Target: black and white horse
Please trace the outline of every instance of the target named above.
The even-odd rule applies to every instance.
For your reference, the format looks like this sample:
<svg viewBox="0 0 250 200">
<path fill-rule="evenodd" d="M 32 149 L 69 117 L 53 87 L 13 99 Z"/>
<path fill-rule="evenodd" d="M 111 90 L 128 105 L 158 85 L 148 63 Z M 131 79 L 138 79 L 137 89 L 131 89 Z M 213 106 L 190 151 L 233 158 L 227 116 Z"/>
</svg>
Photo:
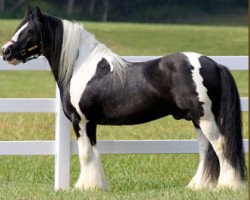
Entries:
<svg viewBox="0 0 250 200">
<path fill-rule="evenodd" d="M 57 18 L 41 12 L 38 7 L 34 13 L 28 7 L 26 15 L 11 40 L 2 47 L 3 59 L 14 65 L 36 58 L 42 54 L 46 57 L 50 64 L 54 77 L 59 87 L 64 113 L 72 123 L 78 141 L 81 170 L 80 176 L 75 186 L 77 188 L 99 188 L 108 189 L 100 158 L 96 148 L 96 124 L 109 125 L 129 125 L 142 123 L 169 115 L 177 119 L 184 119 L 192 121 L 198 136 L 200 160 L 196 174 L 187 186 L 194 189 L 228 187 L 234 189 L 239 188 L 246 180 L 241 130 L 242 126 L 239 96 L 234 80 L 227 68 L 200 54 L 189 52 L 175 53 L 152 61 L 135 63 L 124 60 L 104 45 L 97 41 L 94 36 L 85 30 L 81 25 Z"/>
</svg>

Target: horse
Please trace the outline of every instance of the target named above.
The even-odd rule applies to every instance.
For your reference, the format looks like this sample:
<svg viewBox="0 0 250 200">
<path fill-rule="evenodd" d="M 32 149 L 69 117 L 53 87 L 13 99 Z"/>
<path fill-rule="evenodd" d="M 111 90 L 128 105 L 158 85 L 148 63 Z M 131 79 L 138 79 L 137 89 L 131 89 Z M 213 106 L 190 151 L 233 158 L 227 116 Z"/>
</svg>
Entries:
<svg viewBox="0 0 250 200">
<path fill-rule="evenodd" d="M 66 116 L 71 122 L 75 132 L 79 149 L 80 175 L 74 187 L 78 189 L 87 189 L 100 188 L 104 190 L 109 190 L 101 160 L 96 147 L 96 125 L 128 125 L 139 124 L 158 119 L 171 114 L 177 120 L 184 119 L 192 122 L 197 133 L 199 152 L 199 162 L 197 172 L 186 187 L 196 190 L 205 188 L 212 189 L 228 188 L 235 189 L 241 188 L 246 181 L 246 174 L 242 138 L 242 124 L 239 95 L 235 82 L 227 67 L 217 63 L 206 56 L 193 52 L 179 52 L 164 56 L 157 59 L 144 62 L 132 62 L 125 60 L 101 43 L 78 23 L 64 20 L 42 12 L 38 7 L 32 11 L 28 6 L 25 16 L 10 41 L 5 44 L 2 48 L 3 59 L 14 65 L 34 59 L 41 55 L 45 56 L 49 63 L 56 82 L 59 88 L 63 110 Z"/>
</svg>

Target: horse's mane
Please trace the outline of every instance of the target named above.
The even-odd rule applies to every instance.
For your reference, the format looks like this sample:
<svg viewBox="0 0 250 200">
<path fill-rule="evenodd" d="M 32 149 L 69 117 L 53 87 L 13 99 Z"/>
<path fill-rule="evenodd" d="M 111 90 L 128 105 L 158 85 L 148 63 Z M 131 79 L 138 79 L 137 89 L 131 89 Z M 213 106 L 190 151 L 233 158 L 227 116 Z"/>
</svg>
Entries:
<svg viewBox="0 0 250 200">
<path fill-rule="evenodd" d="M 76 23 L 72 23 L 66 20 L 62 20 L 63 24 L 63 36 L 61 52 L 60 61 L 60 66 L 58 78 L 62 83 L 66 83 L 68 81 L 72 74 L 74 68 L 73 68 L 76 61 L 81 37 L 81 33 L 80 31 L 81 27 L 80 25 Z"/>
<path fill-rule="evenodd" d="M 119 56 L 111 51 L 111 50 L 104 45 L 97 41 L 95 37 L 84 29 L 80 24 L 71 22 L 66 20 L 62 20 L 63 24 L 63 36 L 61 52 L 60 60 L 59 79 L 60 82 L 65 83 L 71 78 L 78 56 L 85 56 L 88 60 L 87 64 L 95 64 L 103 58 L 107 60 L 110 65 L 112 71 L 116 72 L 122 80 L 122 72 L 126 69 L 129 62 L 124 60 Z M 79 55 L 79 49 L 82 42 L 85 46 L 84 53 L 86 50 L 86 55 Z M 91 57 L 87 57 L 91 54 Z M 85 67 L 91 67 L 90 65 Z"/>
</svg>

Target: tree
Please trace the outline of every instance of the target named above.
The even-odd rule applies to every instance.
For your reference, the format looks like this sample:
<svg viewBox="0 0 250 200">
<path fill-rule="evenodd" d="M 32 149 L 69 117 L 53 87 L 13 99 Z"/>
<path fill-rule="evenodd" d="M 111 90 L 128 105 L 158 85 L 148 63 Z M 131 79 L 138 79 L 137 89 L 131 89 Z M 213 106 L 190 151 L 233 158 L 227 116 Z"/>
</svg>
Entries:
<svg viewBox="0 0 250 200">
<path fill-rule="evenodd" d="M 10 11 L 11 13 L 16 11 L 25 1 L 26 0 L 16 0 L 16 4 L 15 2 L 14 4 Z"/>
<path fill-rule="evenodd" d="M 73 12 L 74 4 L 74 0 L 68 0 L 67 13 L 68 16 L 71 17 Z"/>
<path fill-rule="evenodd" d="M 5 1 L 4 0 L 0 0 L 0 12 L 3 12 L 5 9 Z"/>
<path fill-rule="evenodd" d="M 108 14 L 110 6 L 110 4 L 109 0 L 103 0 L 104 10 L 102 17 L 102 21 L 107 21 L 108 19 Z"/>
<path fill-rule="evenodd" d="M 89 9 L 89 13 L 92 15 L 94 12 L 95 4 L 95 0 L 91 0 Z"/>
</svg>

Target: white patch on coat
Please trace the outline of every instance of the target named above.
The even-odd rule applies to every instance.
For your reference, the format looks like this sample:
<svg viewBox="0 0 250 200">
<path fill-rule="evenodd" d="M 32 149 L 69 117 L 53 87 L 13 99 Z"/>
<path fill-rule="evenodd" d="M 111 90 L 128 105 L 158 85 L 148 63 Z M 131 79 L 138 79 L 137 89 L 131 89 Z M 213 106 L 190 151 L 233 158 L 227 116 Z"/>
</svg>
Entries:
<svg viewBox="0 0 250 200">
<path fill-rule="evenodd" d="M 199 60 L 199 59 L 201 55 L 197 53 L 189 52 L 185 52 L 184 55 L 187 56 L 188 60 L 193 67 L 194 69 L 191 70 L 192 74 L 192 78 L 195 84 L 196 88 L 196 92 L 198 93 L 198 97 L 199 101 L 204 103 L 202 106 L 204 110 L 204 114 L 203 118 L 207 116 L 206 115 L 210 114 L 213 115 L 211 112 L 211 109 L 212 103 L 210 99 L 207 94 L 207 89 L 203 84 L 203 78 L 200 73 L 201 66 Z"/>
<path fill-rule="evenodd" d="M 96 70 L 98 64 L 103 58 L 107 60 L 111 67 L 110 72 L 116 73 L 121 77 L 125 71 L 127 67 L 128 62 L 123 60 L 122 58 L 114 53 L 108 48 L 104 45 L 100 43 L 96 40 L 94 36 L 86 31 L 82 27 L 77 31 L 80 31 L 80 41 L 78 49 L 78 55 L 73 66 L 71 75 L 70 72 L 66 75 L 71 77 L 70 84 L 70 90 L 71 102 L 74 107 L 82 118 L 83 114 L 80 109 L 79 104 L 80 100 L 85 89 L 87 84 L 95 74 Z"/>
<path fill-rule="evenodd" d="M 97 150 L 95 146 L 92 146 L 88 137 L 86 133 L 86 125 L 85 123 L 81 123 L 79 124 L 80 128 L 80 137 L 78 138 L 79 156 L 81 168 L 80 176 L 75 186 L 76 189 L 88 189 L 101 188 L 105 190 L 108 190 L 108 185 L 105 176 L 103 168 L 100 157 Z"/>
<path fill-rule="evenodd" d="M 11 41 L 8 42 L 3 45 L 2 49 L 3 51 L 8 47 L 14 43 L 12 42 L 17 42 L 19 35 L 28 25 L 28 22 L 26 23 L 21 27 L 19 28 L 21 29 L 18 29 L 12 38 Z M 15 64 L 13 60 L 13 62 L 15 66 L 16 65 L 16 61 Z M 12 64 L 12 61 L 10 61 L 10 64 Z"/>
<path fill-rule="evenodd" d="M 213 188 L 216 186 L 216 182 L 211 182 L 211 180 L 207 179 L 205 175 L 205 163 L 206 155 L 208 148 L 209 141 L 207 139 L 201 130 L 196 128 L 197 137 L 199 148 L 199 156 L 200 158 L 198 167 L 197 171 L 195 175 L 189 183 L 187 187 L 195 190 L 206 188 Z"/>
<path fill-rule="evenodd" d="M 203 123 L 201 128 L 204 133 L 203 129 L 207 129 L 207 125 L 208 127 L 213 130 L 209 131 L 213 134 L 209 135 L 205 134 L 208 139 L 211 140 L 219 138 L 221 134 L 216 123 L 214 116 L 212 112 L 212 102 L 209 97 L 207 93 L 207 89 L 204 85 L 203 82 L 203 78 L 200 73 L 201 65 L 199 61 L 199 59 L 201 55 L 197 53 L 189 52 L 185 52 L 183 53 L 186 57 L 187 55 L 188 60 L 193 67 L 194 69 L 191 70 L 192 76 L 192 78 L 195 84 L 197 95 L 198 93 L 198 100 L 204 104 L 202 104 L 204 115 L 199 119 L 203 121 Z M 212 127 L 210 123 L 212 121 L 213 126 Z M 207 121 L 210 124 L 206 124 Z"/>
<path fill-rule="evenodd" d="M 19 35 L 28 25 L 28 22 L 27 22 L 21 27 L 19 28 L 21 29 L 18 29 L 12 38 L 12 41 L 17 42 Z"/>
<path fill-rule="evenodd" d="M 2 48 L 3 51 L 9 46 L 13 44 L 14 43 L 10 41 L 6 43 L 5 43 Z"/>
</svg>

